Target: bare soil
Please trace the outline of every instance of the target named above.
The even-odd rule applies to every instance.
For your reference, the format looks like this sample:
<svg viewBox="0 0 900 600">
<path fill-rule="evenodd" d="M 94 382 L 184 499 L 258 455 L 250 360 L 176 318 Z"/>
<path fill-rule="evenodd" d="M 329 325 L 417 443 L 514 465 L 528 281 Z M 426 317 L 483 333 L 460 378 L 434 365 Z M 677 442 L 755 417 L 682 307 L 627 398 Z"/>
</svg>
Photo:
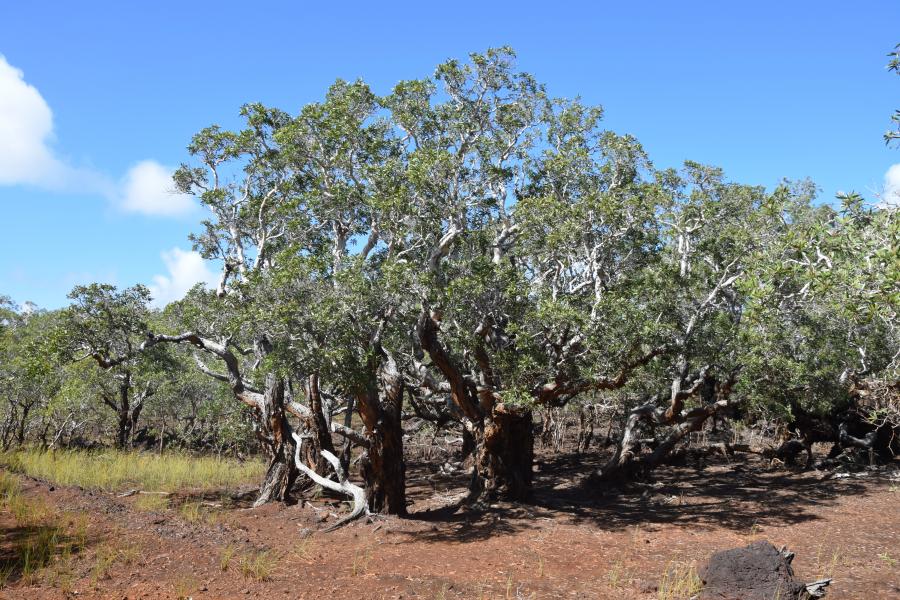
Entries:
<svg viewBox="0 0 900 600">
<path fill-rule="evenodd" d="M 713 552 L 764 539 L 797 552 L 793 565 L 798 579 L 806 581 L 833 576 L 829 599 L 900 599 L 900 463 L 857 477 L 833 478 L 822 472 L 774 470 L 753 455 L 730 461 L 720 458 L 704 466 L 661 467 L 653 482 L 600 490 L 579 483 L 594 465 L 585 456 L 542 457 L 536 475 L 537 491 L 533 504 L 496 504 L 478 511 L 457 509 L 454 503 L 464 489 L 465 476 L 439 477 L 433 465 L 409 465 L 411 517 L 364 520 L 328 534 L 318 532 L 346 509 L 326 497 L 292 506 L 206 508 L 198 521 L 176 508 L 155 512 L 138 510 L 138 496 L 122 497 L 22 479 L 26 496 L 42 499 L 61 511 L 85 512 L 90 518 L 87 548 L 72 560 L 73 576 L 65 591 L 45 576 L 24 580 L 13 572 L 0 598 L 328 598 L 383 599 L 418 598 L 590 598 L 645 599 L 660 597 L 656 587 L 668 568 L 702 565 Z M 17 531 L 12 515 L 0 512 L 0 553 L 10 553 Z M 100 578 L 94 566 L 103 548 L 127 548 Z M 248 565 L 263 552 L 259 570 Z"/>
</svg>

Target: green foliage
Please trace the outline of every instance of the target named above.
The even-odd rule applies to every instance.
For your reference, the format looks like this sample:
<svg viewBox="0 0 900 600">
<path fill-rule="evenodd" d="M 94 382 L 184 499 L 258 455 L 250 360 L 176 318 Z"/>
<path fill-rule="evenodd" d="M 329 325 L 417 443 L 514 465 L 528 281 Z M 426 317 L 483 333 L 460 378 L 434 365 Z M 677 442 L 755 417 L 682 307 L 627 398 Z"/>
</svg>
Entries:
<svg viewBox="0 0 900 600">
<path fill-rule="evenodd" d="M 889 129 L 884 135 L 885 143 L 890 144 L 900 139 L 900 110 L 896 110 L 891 118 L 892 124 L 892 129 Z M 893 52 L 887 55 L 890 60 L 887 66 L 888 70 L 900 75 L 900 44 L 897 44 Z"/>
<path fill-rule="evenodd" d="M 719 168 L 688 161 L 681 169 L 656 169 L 637 139 L 602 129 L 603 109 L 577 100 L 554 98 L 533 76 L 516 69 L 514 52 L 504 46 L 440 64 L 431 77 L 401 82 L 381 97 L 362 81 L 336 81 L 320 99 L 291 114 L 255 103 L 241 107 L 241 127 L 231 132 L 213 124 L 195 134 L 187 148 L 191 159 L 174 174 L 178 190 L 195 195 L 210 214 L 191 239 L 198 252 L 224 268 L 216 291 L 198 286 L 160 312 L 149 308 L 149 290 L 96 284 L 74 288 L 71 307 L 55 313 L 27 312 L 0 298 L 0 397 L 22 423 L 27 399 L 62 440 L 76 439 L 76 422 L 87 437 L 101 437 L 142 415 L 144 442 L 220 450 L 253 448 L 255 413 L 234 399 L 245 389 L 263 389 L 268 375 L 283 378 L 298 401 L 303 381 L 312 373 L 339 400 L 384 389 L 385 367 L 396 368 L 411 395 L 446 395 L 447 374 L 433 364 L 416 333 L 423 314 L 439 323 L 438 341 L 467 387 L 484 402 L 559 404 L 604 393 L 624 407 L 669 389 L 678 374 L 706 366 L 722 374 L 742 369 L 737 393 L 758 409 L 786 415 L 797 402 L 821 412 L 846 404 L 854 377 L 896 377 L 900 269 L 896 207 L 866 205 L 858 195 L 844 195 L 839 208 L 817 203 L 812 182 L 784 183 L 771 191 L 730 181 Z M 187 332 L 208 339 L 225 350 L 148 342 L 152 334 Z M 888 68 L 897 71 L 896 52 Z"/>
<path fill-rule="evenodd" d="M 752 276 L 746 283 L 748 291 L 742 339 L 746 389 L 757 403 L 789 407 L 794 401 L 820 412 L 849 403 L 849 382 L 855 377 L 897 377 L 896 359 L 898 310 L 900 303 L 897 255 L 900 239 L 896 206 L 868 207 L 857 194 L 842 196 L 842 210 L 795 205 L 785 217 L 785 225 L 760 254 Z"/>
<path fill-rule="evenodd" d="M 34 419 L 50 410 L 55 398 L 65 381 L 63 365 L 56 351 L 54 333 L 59 327 L 60 317 L 58 313 L 41 311 L 29 306 L 20 312 L 11 302 L 0 301 L 0 403 L 6 416 L 0 431 L 0 436 L 4 449 L 13 443 L 22 443 L 35 423 Z"/>
</svg>

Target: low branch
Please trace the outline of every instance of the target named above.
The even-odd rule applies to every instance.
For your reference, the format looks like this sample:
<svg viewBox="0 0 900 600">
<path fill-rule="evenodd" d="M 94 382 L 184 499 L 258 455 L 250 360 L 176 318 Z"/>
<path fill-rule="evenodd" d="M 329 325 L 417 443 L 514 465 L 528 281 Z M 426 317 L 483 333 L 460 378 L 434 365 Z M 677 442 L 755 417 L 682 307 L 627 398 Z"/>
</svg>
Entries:
<svg viewBox="0 0 900 600">
<path fill-rule="evenodd" d="M 558 380 L 544 384 L 534 390 L 533 394 L 539 404 L 552 404 L 560 398 L 571 398 L 581 393 L 593 391 L 618 389 L 624 387 L 633 371 L 649 363 L 656 357 L 667 352 L 670 347 L 668 343 L 653 348 L 642 355 L 624 364 L 616 375 L 612 377 L 601 377 L 590 379 L 583 379 L 567 382 Z"/>
<path fill-rule="evenodd" d="M 151 348 L 161 343 L 188 343 L 200 349 L 210 352 L 219 358 L 225 363 L 227 370 L 227 375 L 222 375 L 229 384 L 235 397 L 250 406 L 262 410 L 264 406 L 264 398 L 260 392 L 245 382 L 241 375 L 238 360 L 225 344 L 205 338 L 194 332 L 187 332 L 176 335 L 165 335 L 148 332 L 147 339 L 137 347 L 117 357 L 110 357 L 98 352 L 94 352 L 90 355 L 102 368 L 107 369 L 117 366 L 141 354 Z M 203 365 L 200 370 L 218 379 L 220 374 L 211 371 Z"/>
<path fill-rule="evenodd" d="M 471 420 L 478 421 L 482 419 L 482 411 L 474 396 L 472 388 L 459 368 L 453 361 L 449 353 L 439 341 L 438 336 L 439 329 L 438 324 L 439 317 L 424 305 L 417 324 L 418 337 L 423 349 L 450 385 L 450 394 L 453 401 L 465 416 Z"/>
<path fill-rule="evenodd" d="M 666 407 L 660 406 L 660 395 L 631 411 L 623 431 L 622 437 L 613 456 L 598 473 L 599 479 L 608 479 L 616 477 L 624 471 L 632 472 L 637 469 L 652 469 L 670 452 L 675 445 L 689 433 L 700 429 L 706 421 L 720 411 L 729 406 L 731 393 L 736 382 L 740 368 L 734 369 L 725 380 L 715 385 L 715 400 L 682 415 L 681 410 L 676 414 L 670 414 L 671 405 L 676 402 L 683 406 L 683 400 L 700 392 L 707 380 L 707 372 L 708 368 L 704 368 L 689 387 L 682 389 L 670 397 L 670 404 Z M 638 461 L 635 453 L 638 426 L 642 421 L 656 425 L 674 425 L 667 435 L 659 444 L 651 455 Z"/>
<path fill-rule="evenodd" d="M 301 419 L 311 417 L 313 412 L 307 407 L 293 400 L 285 403 L 285 410 L 288 412 Z"/>
<path fill-rule="evenodd" d="M 369 440 L 363 435 L 351 428 L 332 421 L 331 426 L 331 431 L 343 437 L 364 448 L 368 449 L 370 446 Z"/>
</svg>

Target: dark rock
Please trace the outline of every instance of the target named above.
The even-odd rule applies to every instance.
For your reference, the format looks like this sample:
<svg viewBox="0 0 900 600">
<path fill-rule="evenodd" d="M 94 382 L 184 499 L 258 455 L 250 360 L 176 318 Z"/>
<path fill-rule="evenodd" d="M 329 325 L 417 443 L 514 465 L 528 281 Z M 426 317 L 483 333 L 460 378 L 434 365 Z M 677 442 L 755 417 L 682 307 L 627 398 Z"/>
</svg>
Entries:
<svg viewBox="0 0 900 600">
<path fill-rule="evenodd" d="M 794 555 L 784 550 L 780 551 L 767 541 L 757 541 L 746 547 L 716 552 L 699 574 L 704 586 L 699 598 L 703 600 L 770 600 L 775 597 L 784 600 L 802 600 L 823 595 L 826 582 L 816 590 L 822 595 L 812 596 L 807 590 L 807 585 L 795 580 L 791 564 Z"/>
</svg>

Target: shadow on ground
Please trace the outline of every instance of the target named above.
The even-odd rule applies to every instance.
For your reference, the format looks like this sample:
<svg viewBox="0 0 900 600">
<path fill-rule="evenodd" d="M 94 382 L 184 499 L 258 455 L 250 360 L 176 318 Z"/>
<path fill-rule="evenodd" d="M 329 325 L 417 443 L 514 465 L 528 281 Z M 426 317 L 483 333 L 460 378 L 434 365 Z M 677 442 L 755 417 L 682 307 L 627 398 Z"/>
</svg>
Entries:
<svg viewBox="0 0 900 600">
<path fill-rule="evenodd" d="M 423 531 L 409 532 L 410 539 L 454 543 L 466 543 L 537 527 L 541 519 L 563 520 L 576 524 L 587 524 L 603 530 L 619 530 L 638 525 L 651 531 L 657 526 L 685 524 L 693 528 L 726 528 L 738 532 L 752 532 L 754 527 L 791 525 L 817 519 L 822 507 L 834 505 L 843 495 L 867 495 L 867 486 L 859 481 L 823 479 L 823 473 L 815 471 L 772 470 L 756 455 L 743 455 L 730 459 L 717 457 L 697 466 L 660 466 L 648 481 L 619 484 L 595 484 L 588 477 L 603 463 L 604 457 L 567 454 L 540 458 L 536 467 L 534 497 L 530 503 L 497 503 L 472 509 L 455 502 L 442 507 L 412 512 L 409 518 L 433 525 Z M 439 485 L 417 465 L 411 477 L 411 497 L 418 502 L 437 493 L 447 496 L 454 491 L 460 496 L 468 480 L 464 473 L 454 478 L 441 477 Z"/>
<path fill-rule="evenodd" d="M 58 524 L 37 524 L 35 525 L 7 525 L 0 529 L 0 577 L 4 586 L 29 579 L 45 567 L 63 558 L 77 555 L 84 551 L 88 539 L 77 539 Z"/>
</svg>

